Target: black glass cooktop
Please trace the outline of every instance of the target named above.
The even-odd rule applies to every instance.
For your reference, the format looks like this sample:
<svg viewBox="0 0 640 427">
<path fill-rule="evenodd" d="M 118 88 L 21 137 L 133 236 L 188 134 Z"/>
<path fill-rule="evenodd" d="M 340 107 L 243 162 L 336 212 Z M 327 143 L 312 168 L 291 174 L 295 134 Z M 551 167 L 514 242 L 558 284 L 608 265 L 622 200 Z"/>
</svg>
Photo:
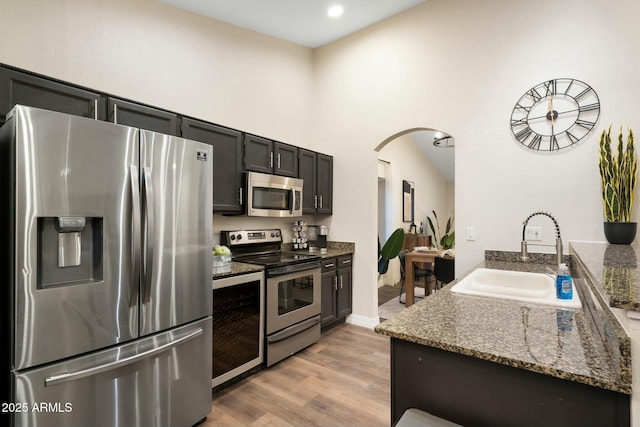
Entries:
<svg viewBox="0 0 640 427">
<path fill-rule="evenodd" d="M 297 264 L 320 259 L 320 255 L 302 254 L 297 254 L 277 252 L 278 253 L 271 253 L 256 255 L 243 255 L 238 257 L 234 257 L 235 261 L 243 262 L 271 267 L 276 267 L 280 266 Z"/>
</svg>

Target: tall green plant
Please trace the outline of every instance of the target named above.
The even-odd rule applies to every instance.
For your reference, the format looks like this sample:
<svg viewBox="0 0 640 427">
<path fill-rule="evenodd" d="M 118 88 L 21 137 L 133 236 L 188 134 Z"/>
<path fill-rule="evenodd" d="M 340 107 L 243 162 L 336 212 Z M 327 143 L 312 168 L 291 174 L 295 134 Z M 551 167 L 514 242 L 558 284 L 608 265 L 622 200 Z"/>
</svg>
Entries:
<svg viewBox="0 0 640 427">
<path fill-rule="evenodd" d="M 455 234 L 453 217 L 450 217 L 447 221 L 444 234 L 441 234 L 441 232 L 436 212 L 433 210 L 432 212 L 434 220 L 431 219 L 431 217 L 427 216 L 427 219 L 431 230 L 435 240 L 435 245 L 443 250 L 452 249 L 455 245 Z"/>
<path fill-rule="evenodd" d="M 611 125 L 608 130 L 603 131 L 599 145 L 600 152 L 599 159 L 599 168 L 602 186 L 602 200 L 606 222 L 630 222 L 637 180 L 637 171 L 638 163 L 635 151 L 634 136 L 630 128 L 626 142 L 626 150 L 623 141 L 622 127 L 618 136 L 617 155 L 612 155 L 611 138 Z"/>
<path fill-rule="evenodd" d="M 378 238 L 378 271 L 379 275 L 385 274 L 388 269 L 389 261 L 398 255 L 403 245 L 404 239 L 404 230 L 401 228 L 397 228 L 391 235 L 382 248 Z"/>
</svg>

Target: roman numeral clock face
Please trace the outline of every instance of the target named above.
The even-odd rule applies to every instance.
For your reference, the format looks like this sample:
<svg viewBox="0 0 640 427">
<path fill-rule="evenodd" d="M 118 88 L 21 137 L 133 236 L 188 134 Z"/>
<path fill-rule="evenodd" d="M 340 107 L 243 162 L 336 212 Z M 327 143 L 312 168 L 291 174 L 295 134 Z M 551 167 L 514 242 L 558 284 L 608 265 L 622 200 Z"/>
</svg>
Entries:
<svg viewBox="0 0 640 427">
<path fill-rule="evenodd" d="M 600 103 L 596 92 L 587 84 L 579 80 L 567 78 L 560 78 L 541 83 L 529 90 L 519 99 L 514 108 L 511 117 L 511 130 L 517 141 L 525 147 L 534 151 L 549 152 L 556 152 L 575 145 L 586 137 L 596 124 L 600 113 Z"/>
</svg>

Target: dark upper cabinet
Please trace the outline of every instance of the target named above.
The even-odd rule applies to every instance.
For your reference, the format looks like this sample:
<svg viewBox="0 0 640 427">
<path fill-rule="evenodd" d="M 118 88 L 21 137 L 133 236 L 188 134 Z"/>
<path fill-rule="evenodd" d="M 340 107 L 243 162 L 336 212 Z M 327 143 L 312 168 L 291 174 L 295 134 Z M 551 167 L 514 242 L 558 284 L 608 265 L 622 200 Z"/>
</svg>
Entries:
<svg viewBox="0 0 640 427">
<path fill-rule="evenodd" d="M 183 117 L 181 122 L 182 136 L 185 138 L 206 143 L 213 146 L 213 212 L 220 213 L 239 214 L 243 212 L 242 200 L 243 196 L 242 175 L 242 134 L 238 131 L 218 126 L 205 122 Z"/>
<path fill-rule="evenodd" d="M 333 157 L 331 156 L 318 153 L 317 158 L 317 183 L 318 205 L 316 211 L 319 214 L 332 214 L 333 182 Z"/>
<path fill-rule="evenodd" d="M 333 173 L 333 157 L 323 154 L 314 152 L 309 150 L 299 149 L 298 161 L 299 163 L 299 170 L 298 177 L 304 179 L 303 196 L 303 213 L 308 214 L 332 214 Z"/>
<path fill-rule="evenodd" d="M 105 116 L 104 102 L 98 93 L 86 90 L 75 86 L 36 76 L 23 72 L 0 66 L 0 123 L 4 123 L 7 113 L 17 104 L 40 108 L 85 117 L 104 120 Z"/>
<path fill-rule="evenodd" d="M 274 174 L 292 177 L 297 177 L 298 173 L 298 148 L 294 146 L 274 141 Z"/>
<path fill-rule="evenodd" d="M 244 167 L 246 171 L 262 172 L 263 173 L 271 174 L 273 170 L 273 141 L 256 136 L 248 134 L 244 136 Z"/>
<path fill-rule="evenodd" d="M 297 147 L 253 135 L 246 134 L 244 138 L 244 170 L 293 177 L 297 177 L 298 173 L 298 161 L 297 157 L 298 149 Z"/>
<path fill-rule="evenodd" d="M 317 202 L 316 165 L 317 153 L 303 149 L 299 149 L 299 172 L 298 177 L 303 179 L 303 195 L 302 199 L 303 205 L 303 214 L 315 214 Z"/>
<path fill-rule="evenodd" d="M 130 126 L 152 131 L 175 136 L 179 135 L 178 130 L 178 118 L 177 114 L 124 100 L 109 97 L 107 101 L 108 121 L 123 125 Z"/>
</svg>

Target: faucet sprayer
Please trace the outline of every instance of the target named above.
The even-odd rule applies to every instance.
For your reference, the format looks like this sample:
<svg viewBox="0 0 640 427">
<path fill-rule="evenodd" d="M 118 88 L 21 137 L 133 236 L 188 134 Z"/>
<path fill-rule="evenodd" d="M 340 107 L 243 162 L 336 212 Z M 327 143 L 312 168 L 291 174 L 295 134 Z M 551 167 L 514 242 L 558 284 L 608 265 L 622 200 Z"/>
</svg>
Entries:
<svg viewBox="0 0 640 427">
<path fill-rule="evenodd" d="M 555 227 L 556 235 L 556 249 L 557 267 L 562 263 L 563 249 L 559 225 L 555 218 L 549 213 L 542 211 L 537 211 L 528 216 L 523 223 L 522 235 L 521 248 L 521 260 L 526 261 L 529 259 L 527 249 L 528 247 L 525 235 L 526 230 L 529 220 L 535 216 L 541 215 L 549 217 L 553 222 Z M 532 246 L 552 246 L 554 245 L 532 244 Z"/>
</svg>

